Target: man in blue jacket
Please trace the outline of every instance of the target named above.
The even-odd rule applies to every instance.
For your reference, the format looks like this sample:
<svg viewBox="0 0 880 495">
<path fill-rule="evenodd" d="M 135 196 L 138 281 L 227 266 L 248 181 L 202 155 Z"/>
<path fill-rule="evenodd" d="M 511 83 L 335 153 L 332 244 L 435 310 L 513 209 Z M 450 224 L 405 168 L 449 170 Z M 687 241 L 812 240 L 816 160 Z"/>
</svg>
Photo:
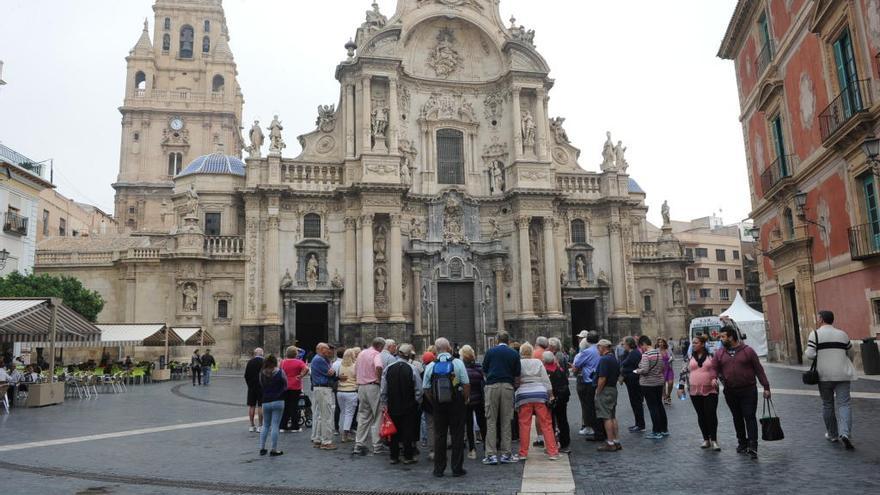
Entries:
<svg viewBox="0 0 880 495">
<path fill-rule="evenodd" d="M 511 429 L 513 412 L 514 385 L 516 378 L 520 375 L 521 367 L 519 354 L 509 347 L 509 334 L 501 330 L 496 337 L 498 344 L 486 353 L 482 366 L 486 375 L 485 386 L 485 406 L 487 426 L 485 445 L 486 455 L 482 464 L 493 465 L 500 463 L 517 463 L 519 458 L 511 453 L 512 433 Z M 500 446 L 501 458 L 498 457 L 498 434 L 500 424 Z"/>
</svg>

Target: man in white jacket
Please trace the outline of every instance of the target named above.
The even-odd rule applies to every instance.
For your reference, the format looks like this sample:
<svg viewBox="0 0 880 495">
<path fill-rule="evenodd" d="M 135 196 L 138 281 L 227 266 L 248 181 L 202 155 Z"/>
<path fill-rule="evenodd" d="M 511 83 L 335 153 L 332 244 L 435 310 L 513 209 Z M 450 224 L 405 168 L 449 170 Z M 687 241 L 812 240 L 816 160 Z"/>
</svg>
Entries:
<svg viewBox="0 0 880 495">
<path fill-rule="evenodd" d="M 847 450 L 855 449 L 850 439 L 852 424 L 852 416 L 850 404 L 850 389 L 851 381 L 855 380 L 855 370 L 851 360 L 852 356 L 852 345 L 846 332 L 833 327 L 834 315 L 831 311 L 819 311 L 818 316 L 819 328 L 810 335 L 804 357 L 809 360 L 817 360 L 817 369 L 819 376 L 819 390 L 823 405 L 823 416 L 826 427 L 826 439 L 832 442 L 841 441 Z"/>
</svg>

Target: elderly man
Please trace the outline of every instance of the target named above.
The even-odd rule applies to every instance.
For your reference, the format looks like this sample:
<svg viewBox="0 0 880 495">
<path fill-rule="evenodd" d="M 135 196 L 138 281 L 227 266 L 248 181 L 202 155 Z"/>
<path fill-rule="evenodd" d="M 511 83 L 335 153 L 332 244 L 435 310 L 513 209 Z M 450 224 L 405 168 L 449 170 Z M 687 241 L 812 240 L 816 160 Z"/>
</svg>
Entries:
<svg viewBox="0 0 880 495">
<path fill-rule="evenodd" d="M 605 435 L 603 422 L 597 420 L 596 415 L 594 374 L 598 365 L 600 356 L 596 345 L 600 339 L 597 331 L 589 331 L 586 337 L 587 347 L 575 357 L 573 367 L 577 374 L 577 390 L 582 410 L 582 428 L 579 433 L 585 436 L 587 440 L 600 441 L 605 440 Z"/>
<path fill-rule="evenodd" d="M 386 341 L 380 337 L 376 337 L 372 342 L 371 346 L 366 348 L 359 354 L 355 364 L 355 373 L 358 386 L 358 409 L 356 439 L 353 454 L 366 455 L 367 451 L 366 443 L 369 436 L 372 441 L 372 450 L 375 455 L 383 452 L 381 440 L 379 436 L 380 420 L 380 384 L 383 368 L 381 352 L 385 346 Z"/>
<path fill-rule="evenodd" d="M 496 337 L 498 344 L 487 352 L 482 363 L 482 367 L 486 375 L 485 384 L 485 412 L 487 420 L 487 429 L 485 437 L 485 449 L 486 455 L 482 463 L 488 465 L 496 465 L 500 462 L 506 464 L 518 462 L 516 458 L 511 452 L 514 387 L 515 382 L 521 371 L 521 363 L 518 352 L 510 348 L 508 332 L 500 331 Z M 499 450 L 501 455 L 499 460 Z"/>
<path fill-rule="evenodd" d="M 383 368 L 386 368 L 397 361 L 398 347 L 396 341 L 386 338 L 384 348 L 381 353 L 381 357 L 383 365 Z"/>
<path fill-rule="evenodd" d="M 254 421 L 256 413 L 258 419 L 258 424 L 262 425 L 263 421 L 262 409 L 261 405 L 262 391 L 259 378 L 260 372 L 263 366 L 263 356 L 264 352 L 262 348 L 255 348 L 253 352 L 253 358 L 248 361 L 245 369 L 244 378 L 247 385 L 247 397 L 248 415 L 250 423 L 249 432 L 259 432 L 263 426 L 256 426 Z"/>
<path fill-rule="evenodd" d="M 605 444 L 596 449 L 601 452 L 614 452 L 622 449 L 619 439 L 618 430 L 618 423 L 616 417 L 616 407 L 618 395 L 617 383 L 620 372 L 619 363 L 612 351 L 612 343 L 605 339 L 598 341 L 597 347 L 601 357 L 596 370 L 596 393 L 595 400 L 597 417 L 604 422 L 604 429 L 607 435 Z"/>
<path fill-rule="evenodd" d="M 422 394 L 422 384 L 419 372 L 404 356 L 409 356 L 412 352 L 412 346 L 404 343 L 400 348 L 400 355 L 397 360 L 384 368 L 381 381 L 381 394 L 382 403 L 386 406 L 390 416 L 397 429 L 397 433 L 390 440 L 390 464 L 396 464 L 400 463 L 400 445 L 403 444 L 403 464 L 411 464 L 417 462 L 414 455 L 419 413 L 419 404 Z"/>
<path fill-rule="evenodd" d="M 319 343 L 316 347 L 316 354 L 310 365 L 311 381 L 314 396 L 315 414 L 313 421 L 314 426 L 312 434 L 313 446 L 325 450 L 336 450 L 337 446 L 333 442 L 334 430 L 333 426 L 335 402 L 333 387 L 337 379 L 336 374 L 331 365 L 331 361 L 335 350 L 329 345 L 325 343 Z"/>
<path fill-rule="evenodd" d="M 447 434 L 451 435 L 452 446 L 451 465 L 453 478 L 463 476 L 467 473 L 463 468 L 464 454 L 464 424 L 470 391 L 469 378 L 465 365 L 460 359 L 454 359 L 451 354 L 451 345 L 447 339 L 441 337 L 435 341 L 435 349 L 437 353 L 437 360 L 429 364 L 425 371 L 423 386 L 433 409 L 434 429 L 434 477 L 443 477 L 447 463 Z"/>
</svg>

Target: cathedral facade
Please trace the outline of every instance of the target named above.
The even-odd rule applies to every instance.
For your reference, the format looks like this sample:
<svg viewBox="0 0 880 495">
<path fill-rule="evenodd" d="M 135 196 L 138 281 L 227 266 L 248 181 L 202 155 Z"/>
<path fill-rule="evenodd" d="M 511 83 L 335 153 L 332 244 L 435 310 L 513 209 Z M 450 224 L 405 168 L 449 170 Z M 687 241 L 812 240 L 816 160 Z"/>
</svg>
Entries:
<svg viewBox="0 0 880 495">
<path fill-rule="evenodd" d="M 596 330 L 612 339 L 638 333 L 679 337 L 685 333 L 684 267 L 688 261 L 667 225 L 660 231 L 646 222 L 645 194 L 629 175 L 624 146 L 608 137 L 594 172 L 584 169 L 559 117 L 550 118 L 548 102 L 553 83 L 546 62 L 534 47 L 535 31 L 503 23 L 495 0 L 399 0 L 395 14 L 387 18 L 375 4 L 345 48 L 348 57 L 336 67 L 341 96 L 334 105 L 319 105 L 315 129 L 298 137 L 302 152 L 296 157 L 285 156 L 287 134 L 281 118 L 246 125 L 247 143 L 240 136 L 242 101 L 220 0 L 157 0 L 153 42 L 146 30 L 130 55 L 116 206 L 121 234 L 74 245 L 70 241 L 40 244 L 37 271 L 73 273 L 108 299 L 101 321 L 154 322 L 204 327 L 217 338 L 220 360 L 234 362 L 258 344 L 274 351 L 294 342 L 311 349 L 320 340 L 358 345 L 379 334 L 423 346 L 439 336 L 483 350 L 503 328 L 519 339 L 557 335 L 570 344 L 580 330 Z"/>
</svg>

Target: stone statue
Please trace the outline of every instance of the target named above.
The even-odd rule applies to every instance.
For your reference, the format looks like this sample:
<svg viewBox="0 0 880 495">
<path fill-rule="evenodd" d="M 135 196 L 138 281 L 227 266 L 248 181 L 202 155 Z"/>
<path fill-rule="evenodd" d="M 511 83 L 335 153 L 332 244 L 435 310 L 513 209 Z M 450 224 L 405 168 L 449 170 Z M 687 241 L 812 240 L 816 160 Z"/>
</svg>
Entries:
<svg viewBox="0 0 880 495">
<path fill-rule="evenodd" d="M 463 62 L 463 58 L 453 47 L 455 39 L 453 32 L 450 28 L 442 28 L 437 37 L 437 44 L 428 57 L 427 65 L 432 68 L 437 76 L 442 78 L 446 78 L 459 69 Z"/>
<path fill-rule="evenodd" d="M 199 195 L 195 189 L 195 185 L 191 184 L 189 189 L 186 192 L 186 216 L 197 216 L 199 200 Z"/>
<path fill-rule="evenodd" d="M 557 144 L 566 144 L 571 142 L 563 126 L 565 118 L 561 117 L 558 117 L 550 119 L 550 128 L 555 140 Z"/>
<path fill-rule="evenodd" d="M 673 289 L 673 306 L 679 306 L 683 305 L 683 293 L 681 283 L 678 281 L 674 281 L 672 289 Z"/>
<path fill-rule="evenodd" d="M 576 261 L 576 275 L 578 284 L 582 288 L 586 288 L 588 283 L 586 272 L 586 265 L 583 256 L 577 256 Z"/>
<path fill-rule="evenodd" d="M 499 194 L 503 193 L 505 188 L 504 171 L 504 164 L 497 160 L 493 160 L 488 167 L 489 183 L 490 189 L 493 194 Z"/>
<path fill-rule="evenodd" d="M 566 286 L 568 282 L 567 277 L 565 270 L 561 270 L 560 273 L 560 284 L 563 288 L 564 287 Z"/>
<path fill-rule="evenodd" d="M 387 135 L 389 112 L 388 108 L 377 108 L 372 110 L 371 117 L 371 128 L 372 136 L 377 139 L 384 139 Z"/>
<path fill-rule="evenodd" d="M 311 255 L 307 264 L 306 277 L 307 283 L 309 290 L 315 290 L 317 286 L 317 283 L 319 275 L 319 266 L 317 258 L 315 254 L 311 254 Z"/>
<path fill-rule="evenodd" d="M 386 237 L 385 230 L 384 226 L 381 225 L 377 228 L 373 243 L 374 257 L 376 261 L 384 261 L 386 253 Z"/>
<path fill-rule="evenodd" d="M 332 132 L 335 129 L 336 121 L 335 105 L 318 105 L 318 116 L 316 121 L 316 125 L 319 130 L 326 133 Z"/>
<path fill-rule="evenodd" d="M 500 230 L 498 225 L 498 221 L 494 218 L 490 218 L 489 223 L 491 230 L 489 236 L 490 240 L 498 240 L 500 237 Z"/>
<path fill-rule="evenodd" d="M 608 285 L 608 281 L 607 274 L 603 271 L 605 270 L 600 270 L 600 272 L 598 276 L 597 281 L 601 283 L 601 284 Z"/>
<path fill-rule="evenodd" d="M 610 131 L 606 133 L 607 139 L 604 145 L 602 155 L 603 157 L 603 161 L 600 167 L 602 171 L 611 171 L 615 170 L 615 152 L 613 143 L 611 139 L 611 135 Z"/>
<path fill-rule="evenodd" d="M 451 197 L 448 197 L 444 211 L 444 241 L 456 244 L 463 242 L 464 238 L 462 228 L 462 209 L 458 202 Z"/>
<path fill-rule="evenodd" d="M 183 292 L 183 307 L 184 311 L 189 312 L 196 312 L 198 309 L 198 293 L 196 285 L 193 283 L 188 283 L 184 285 Z"/>
<path fill-rule="evenodd" d="M 484 295 L 484 301 L 487 305 L 491 304 L 492 298 L 492 288 L 491 286 L 487 284 L 485 288 Z"/>
<path fill-rule="evenodd" d="M 293 280 L 290 274 L 289 270 L 286 270 L 284 275 L 281 280 L 281 288 L 284 289 L 288 289 L 292 287 L 293 285 Z"/>
<path fill-rule="evenodd" d="M 283 127 L 278 119 L 278 115 L 275 115 L 268 129 L 269 130 L 270 144 L 270 152 L 275 152 L 280 153 L 286 146 L 282 138 L 281 132 Z"/>
<path fill-rule="evenodd" d="M 614 147 L 615 161 L 616 167 L 622 171 L 626 171 L 628 164 L 625 159 L 624 155 L 627 148 L 622 145 L 622 141 L 618 141 L 617 145 Z"/>
<path fill-rule="evenodd" d="M 415 165 L 415 159 L 418 153 L 418 151 L 410 140 L 406 139 L 401 139 L 399 143 L 399 151 L 401 155 L 400 175 L 404 183 L 408 185 L 412 183 L 412 179 L 414 175 Z"/>
<path fill-rule="evenodd" d="M 535 142 L 536 125 L 534 118 L 529 110 L 523 110 L 521 119 L 522 135 L 524 145 L 528 147 L 534 146 Z"/>
<path fill-rule="evenodd" d="M 422 239 L 424 235 L 422 225 L 422 221 L 418 219 L 414 218 L 411 221 L 410 235 L 410 239 Z"/>
<path fill-rule="evenodd" d="M 663 226 L 667 226 L 671 224 L 670 217 L 670 209 L 668 203 L 665 199 L 661 209 L 661 213 L 663 220 Z"/>
<path fill-rule="evenodd" d="M 387 281 L 385 269 L 382 267 L 378 267 L 375 272 L 376 294 L 378 296 L 384 296 L 386 289 L 386 283 Z"/>
<path fill-rule="evenodd" d="M 366 18 L 363 27 L 369 30 L 377 30 L 383 28 L 387 24 L 388 18 L 381 13 L 377 2 L 372 2 L 372 10 L 366 11 Z"/>
<path fill-rule="evenodd" d="M 264 135 L 259 125 L 259 121 L 255 120 L 253 125 L 249 132 L 249 137 L 252 144 L 245 149 L 249 152 L 249 158 L 259 159 L 261 156 L 261 148 L 264 143 Z"/>
<path fill-rule="evenodd" d="M 333 288 L 337 288 L 338 289 L 343 288 L 343 282 L 338 272 L 338 270 L 335 270 L 333 280 L 332 278 L 331 284 Z"/>
</svg>

